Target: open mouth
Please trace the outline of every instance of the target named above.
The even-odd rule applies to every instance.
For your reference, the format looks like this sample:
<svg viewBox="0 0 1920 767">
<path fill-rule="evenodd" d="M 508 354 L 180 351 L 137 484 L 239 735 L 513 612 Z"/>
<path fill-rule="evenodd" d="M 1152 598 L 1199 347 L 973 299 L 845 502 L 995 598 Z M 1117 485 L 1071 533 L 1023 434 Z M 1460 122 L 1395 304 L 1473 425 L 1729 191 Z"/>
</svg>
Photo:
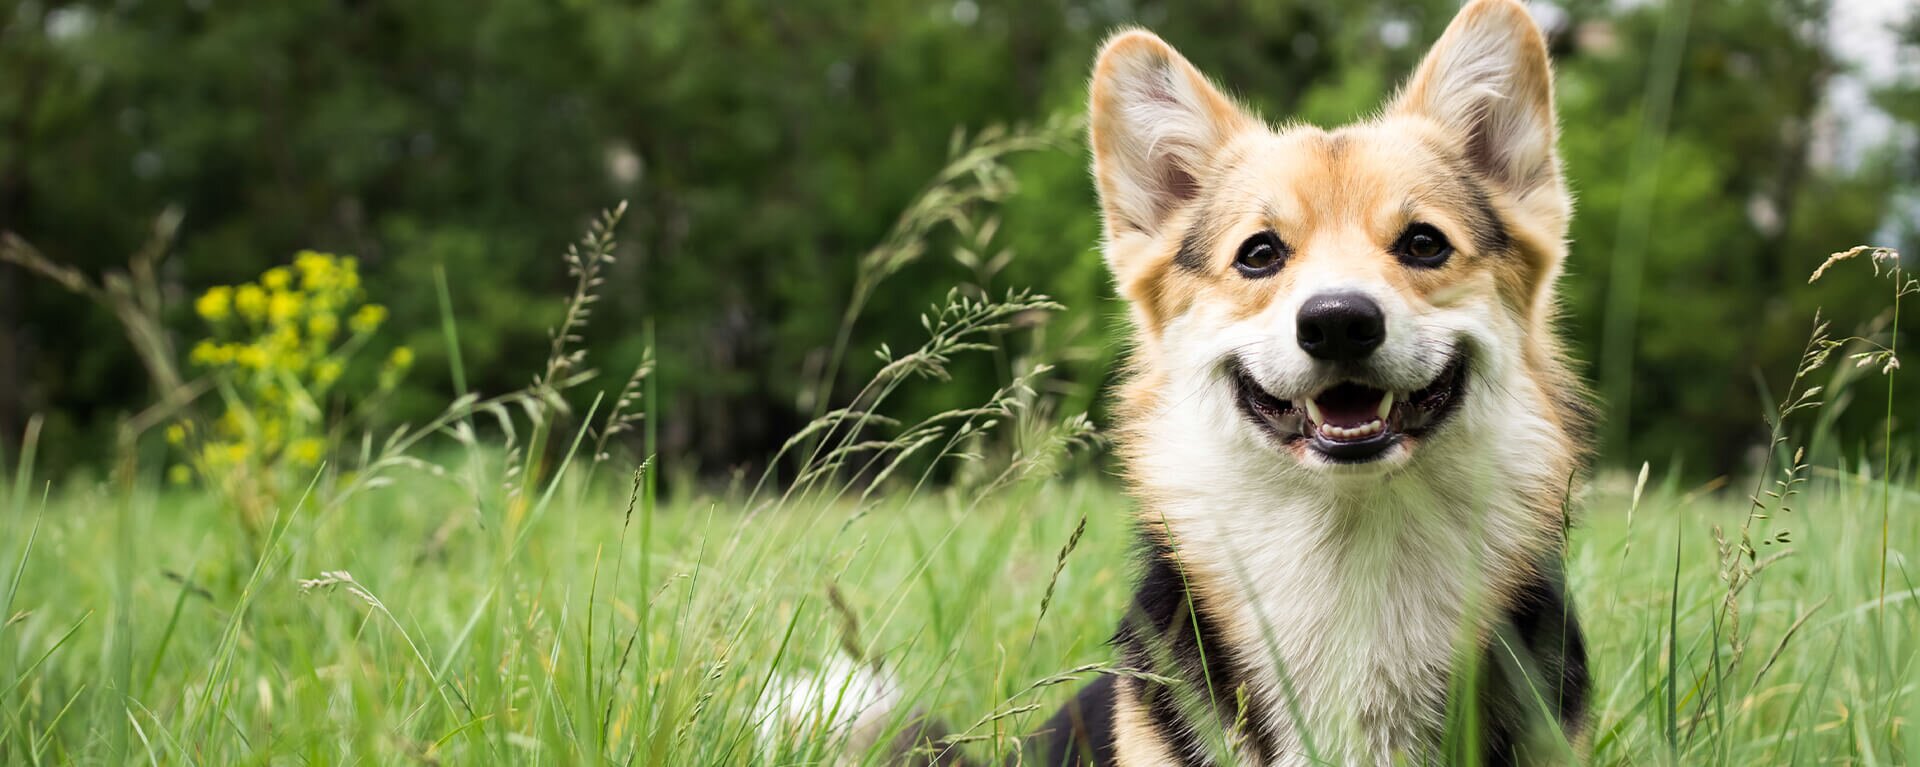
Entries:
<svg viewBox="0 0 1920 767">
<path fill-rule="evenodd" d="M 1458 352 L 1445 369 L 1426 387 L 1410 392 L 1391 392 L 1352 381 L 1340 383 L 1309 396 L 1290 401 L 1275 397 L 1256 382 L 1237 361 L 1229 368 L 1240 406 L 1249 418 L 1286 444 L 1304 441 L 1305 445 L 1334 463 L 1362 463 L 1374 460 L 1407 437 L 1418 437 L 1441 425 L 1457 408 L 1464 394 L 1467 370 L 1466 354 Z"/>
</svg>

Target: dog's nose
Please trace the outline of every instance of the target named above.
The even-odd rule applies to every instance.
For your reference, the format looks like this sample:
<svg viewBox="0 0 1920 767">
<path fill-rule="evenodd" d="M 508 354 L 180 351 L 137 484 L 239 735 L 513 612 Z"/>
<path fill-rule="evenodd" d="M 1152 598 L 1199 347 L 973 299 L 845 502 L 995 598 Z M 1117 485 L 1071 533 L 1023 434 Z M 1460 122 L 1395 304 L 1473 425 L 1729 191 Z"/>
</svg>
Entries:
<svg viewBox="0 0 1920 767">
<path fill-rule="evenodd" d="M 1313 296 L 1301 308 L 1297 316 L 1297 341 L 1300 347 L 1314 358 L 1331 361 L 1362 360 L 1382 344 L 1385 336 L 1385 318 L 1377 303 L 1360 293 L 1332 293 Z"/>
</svg>

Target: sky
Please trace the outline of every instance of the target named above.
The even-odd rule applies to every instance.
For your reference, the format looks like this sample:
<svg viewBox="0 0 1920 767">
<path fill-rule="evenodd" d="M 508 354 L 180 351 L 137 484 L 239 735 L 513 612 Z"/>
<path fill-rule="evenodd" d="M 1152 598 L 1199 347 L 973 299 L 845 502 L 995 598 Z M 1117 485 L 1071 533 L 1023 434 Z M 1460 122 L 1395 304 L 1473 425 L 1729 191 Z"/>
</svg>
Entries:
<svg viewBox="0 0 1920 767">
<path fill-rule="evenodd" d="M 1838 162 L 1858 162 L 1860 153 L 1894 138 L 1894 122 L 1871 106 L 1870 89 L 1903 78 L 1920 78 L 1920 63 L 1913 51 L 1898 44 L 1897 26 L 1911 18 L 1920 4 L 1910 0 L 1835 0 L 1828 32 L 1828 43 L 1838 58 L 1852 65 L 1852 70 L 1835 78 L 1829 90 L 1828 111 L 1835 119 Z M 1916 137 L 1909 135 L 1897 138 L 1911 144 Z"/>
</svg>

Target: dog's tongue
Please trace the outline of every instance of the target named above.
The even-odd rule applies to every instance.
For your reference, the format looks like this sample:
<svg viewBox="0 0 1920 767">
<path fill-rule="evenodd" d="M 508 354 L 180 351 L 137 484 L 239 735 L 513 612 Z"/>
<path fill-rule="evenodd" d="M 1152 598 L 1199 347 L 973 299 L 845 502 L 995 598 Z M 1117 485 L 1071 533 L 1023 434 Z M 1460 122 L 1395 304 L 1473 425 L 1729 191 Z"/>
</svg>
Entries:
<svg viewBox="0 0 1920 767">
<path fill-rule="evenodd" d="M 1344 383 L 1327 390 L 1312 399 L 1321 425 L 1348 428 L 1360 427 L 1384 418 L 1380 413 L 1386 392 L 1352 383 Z"/>
</svg>

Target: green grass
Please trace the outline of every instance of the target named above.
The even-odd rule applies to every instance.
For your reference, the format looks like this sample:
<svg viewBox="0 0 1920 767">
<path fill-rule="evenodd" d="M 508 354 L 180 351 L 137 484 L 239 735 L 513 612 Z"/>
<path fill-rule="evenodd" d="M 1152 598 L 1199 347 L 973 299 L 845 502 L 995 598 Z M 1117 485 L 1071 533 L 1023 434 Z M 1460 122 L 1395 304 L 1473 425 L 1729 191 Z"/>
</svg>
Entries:
<svg viewBox="0 0 1920 767">
<path fill-rule="evenodd" d="M 1091 480 L 1034 481 L 985 497 L 959 489 L 870 502 L 796 502 L 756 514 L 705 497 L 664 498 L 650 520 L 612 471 L 589 486 L 561 481 L 545 513 L 534 513 L 541 492 L 474 499 L 450 482 L 424 474 L 354 496 L 334 508 L 283 508 L 262 556 L 253 556 L 231 510 L 210 494 L 73 483 L 16 493 L 0 517 L 0 592 L 11 614 L 0 641 L 0 761 L 10 764 L 825 763 L 832 747 L 815 732 L 760 739 L 752 712 L 773 671 L 802 676 L 839 650 L 850 618 L 871 656 L 897 674 L 910 699 L 978 739 L 968 747 L 984 757 L 1048 715 L 1074 684 L 1032 685 L 1074 667 L 1113 662 L 1105 642 L 1129 595 L 1129 501 L 1108 484 Z M 1920 592 L 1907 558 L 1920 537 L 1919 494 L 1894 487 L 1887 604 L 1877 608 L 1883 483 L 1819 471 L 1790 512 L 1762 523 L 1791 530 L 1787 557 L 1759 574 L 1737 601 L 1747 647 L 1734 667 L 1713 528 L 1738 529 L 1745 501 L 1653 485 L 1630 515 L 1631 481 L 1603 477 L 1584 502 L 1568 565 L 1593 656 L 1596 685 L 1592 764 L 1902 764 L 1918 752 Z M 303 590 L 299 580 L 346 570 L 355 581 Z M 1061 551 L 1084 516 L 1086 533 L 1061 564 Z M 649 551 L 640 550 L 641 522 L 651 521 Z"/>
</svg>

